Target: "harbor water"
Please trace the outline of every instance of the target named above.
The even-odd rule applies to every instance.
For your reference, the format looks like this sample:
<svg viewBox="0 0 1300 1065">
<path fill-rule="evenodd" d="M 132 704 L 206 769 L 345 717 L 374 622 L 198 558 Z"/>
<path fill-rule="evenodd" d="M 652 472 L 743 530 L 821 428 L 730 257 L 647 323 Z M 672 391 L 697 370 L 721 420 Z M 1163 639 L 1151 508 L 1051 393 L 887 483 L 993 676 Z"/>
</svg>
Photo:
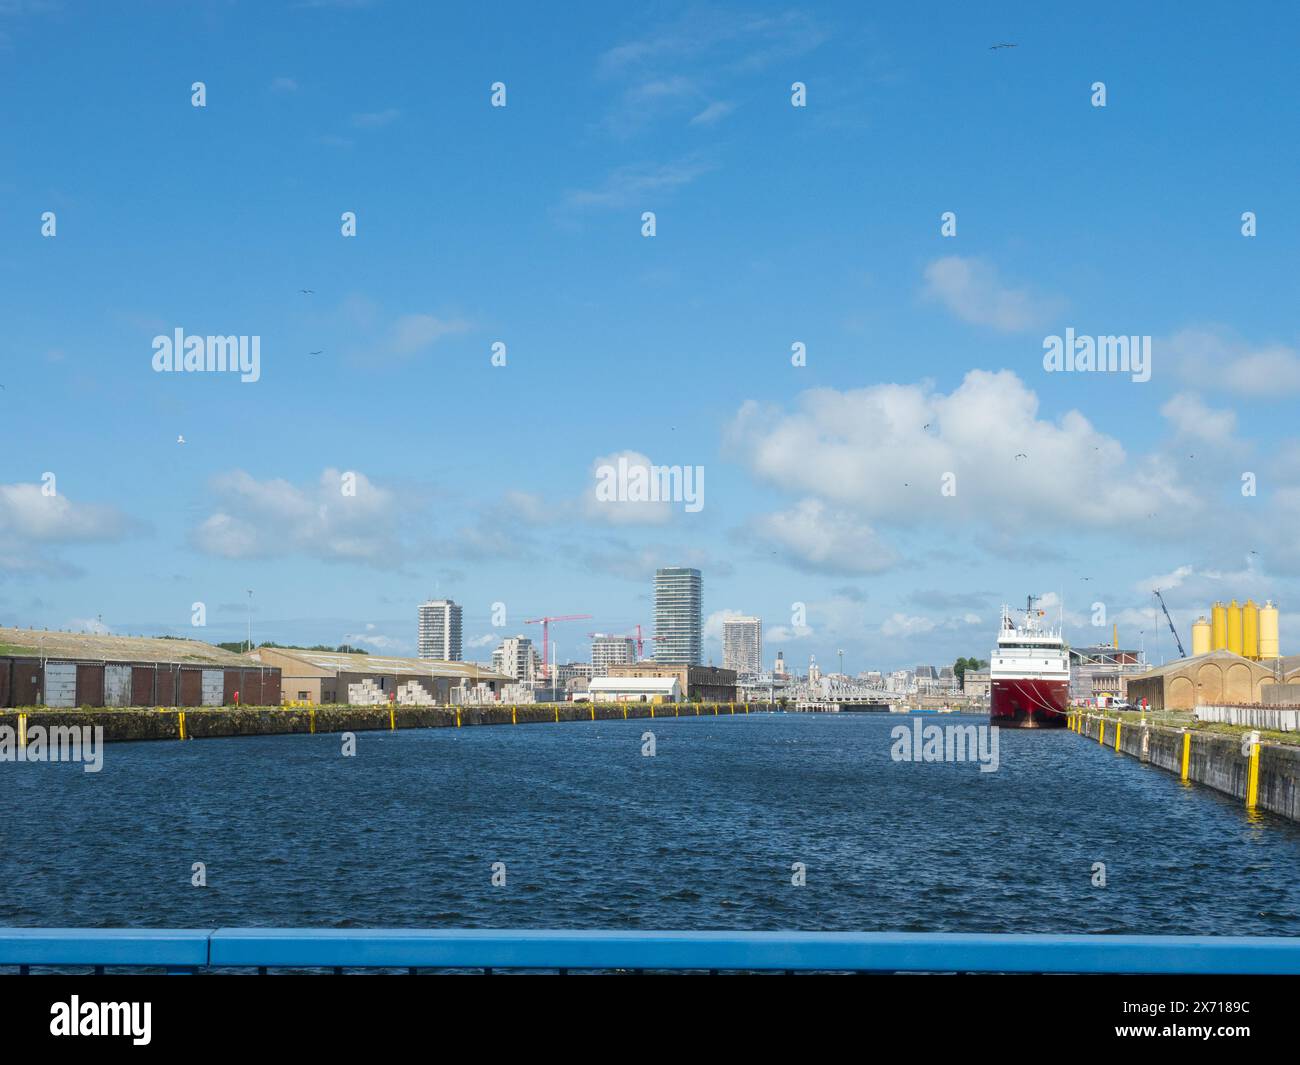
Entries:
<svg viewBox="0 0 1300 1065">
<path fill-rule="evenodd" d="M 997 771 L 981 772 L 978 763 L 896 761 L 891 731 L 910 719 L 900 715 L 755 714 L 357 733 L 355 757 L 342 757 L 343 737 L 328 734 L 111 744 L 98 774 L 74 764 L 0 764 L 0 910 L 7 925 L 212 927 L 221 925 L 859 930 L 1294 935 L 1300 931 L 1300 825 L 1266 815 L 1248 816 L 1239 803 L 1066 732 L 1002 730 Z M 983 724 L 984 717 L 926 716 L 928 725 Z M 644 756 L 646 732 L 653 733 L 655 754 Z M 207 886 L 191 885 L 201 862 Z M 799 862 L 807 883 L 795 887 Z"/>
</svg>

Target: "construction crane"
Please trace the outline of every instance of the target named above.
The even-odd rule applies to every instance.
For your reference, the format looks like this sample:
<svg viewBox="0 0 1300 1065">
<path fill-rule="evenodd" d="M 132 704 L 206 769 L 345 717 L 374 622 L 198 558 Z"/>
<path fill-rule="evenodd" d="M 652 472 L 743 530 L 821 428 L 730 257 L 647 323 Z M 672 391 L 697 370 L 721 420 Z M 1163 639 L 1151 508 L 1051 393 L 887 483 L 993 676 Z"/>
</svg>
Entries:
<svg viewBox="0 0 1300 1065">
<path fill-rule="evenodd" d="M 543 640 L 542 657 L 542 679 L 549 679 L 550 670 L 548 652 L 549 654 L 549 625 L 553 622 L 559 622 L 590 619 L 593 615 L 582 615 L 546 616 L 539 618 L 526 620 L 525 624 L 541 623 L 542 627 Z"/>
<path fill-rule="evenodd" d="M 1178 648 L 1180 658 L 1187 658 L 1186 654 L 1171 617 L 1168 611 L 1163 598 L 1159 589 L 1153 589 L 1154 593 L 1160 604 L 1165 616 Z"/>
</svg>

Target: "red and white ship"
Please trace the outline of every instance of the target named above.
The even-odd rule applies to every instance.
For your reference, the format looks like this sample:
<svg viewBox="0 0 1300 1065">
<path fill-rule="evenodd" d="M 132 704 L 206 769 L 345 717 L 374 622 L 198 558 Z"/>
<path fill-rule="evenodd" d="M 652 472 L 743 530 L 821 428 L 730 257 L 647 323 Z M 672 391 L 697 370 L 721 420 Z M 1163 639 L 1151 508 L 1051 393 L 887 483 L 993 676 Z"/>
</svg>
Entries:
<svg viewBox="0 0 1300 1065">
<path fill-rule="evenodd" d="M 1059 627 L 1054 629 L 1042 624 L 1044 612 L 1035 608 L 1035 597 L 1029 596 L 1022 623 L 1016 623 L 1009 607 L 1003 605 L 1000 631 L 990 661 L 990 723 L 1003 727 L 1028 728 L 1053 728 L 1066 726 L 1070 676 L 1068 650 Z"/>
</svg>

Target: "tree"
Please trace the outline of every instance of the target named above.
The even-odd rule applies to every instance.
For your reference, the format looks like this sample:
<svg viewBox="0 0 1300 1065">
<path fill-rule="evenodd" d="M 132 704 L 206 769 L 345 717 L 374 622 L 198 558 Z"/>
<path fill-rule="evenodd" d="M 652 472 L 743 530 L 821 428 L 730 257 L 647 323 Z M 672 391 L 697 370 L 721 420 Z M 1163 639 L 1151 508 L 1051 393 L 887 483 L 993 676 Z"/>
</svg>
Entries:
<svg viewBox="0 0 1300 1065">
<path fill-rule="evenodd" d="M 953 671 L 958 683 L 964 686 L 964 675 L 966 671 L 976 672 L 988 666 L 988 662 L 975 657 L 959 657 L 954 664 Z"/>
</svg>

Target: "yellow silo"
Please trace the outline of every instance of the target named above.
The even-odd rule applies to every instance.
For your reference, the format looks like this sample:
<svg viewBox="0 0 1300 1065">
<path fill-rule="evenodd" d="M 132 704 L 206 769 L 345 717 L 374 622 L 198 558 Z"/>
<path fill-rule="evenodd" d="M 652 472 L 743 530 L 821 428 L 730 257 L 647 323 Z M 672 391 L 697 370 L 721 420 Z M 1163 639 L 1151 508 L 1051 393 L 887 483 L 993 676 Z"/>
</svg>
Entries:
<svg viewBox="0 0 1300 1065">
<path fill-rule="evenodd" d="M 1212 631 L 1210 623 L 1203 615 L 1197 619 L 1192 628 L 1192 656 L 1204 655 L 1211 650 L 1211 643 Z"/>
<path fill-rule="evenodd" d="M 1238 655 L 1242 654 L 1243 647 L 1242 636 L 1242 610 L 1235 597 L 1227 606 L 1227 650 Z"/>
<path fill-rule="evenodd" d="M 1253 660 L 1259 660 L 1259 607 L 1249 598 L 1242 608 L 1243 654 L 1246 658 Z"/>
<path fill-rule="evenodd" d="M 1215 602 L 1212 606 L 1211 614 L 1212 622 L 1212 650 L 1222 650 L 1227 648 L 1227 617 L 1226 608 L 1222 602 Z"/>
<path fill-rule="evenodd" d="M 1259 651 L 1261 659 L 1275 659 L 1279 657 L 1279 632 L 1278 609 L 1268 600 L 1263 607 L 1259 608 Z"/>
</svg>

